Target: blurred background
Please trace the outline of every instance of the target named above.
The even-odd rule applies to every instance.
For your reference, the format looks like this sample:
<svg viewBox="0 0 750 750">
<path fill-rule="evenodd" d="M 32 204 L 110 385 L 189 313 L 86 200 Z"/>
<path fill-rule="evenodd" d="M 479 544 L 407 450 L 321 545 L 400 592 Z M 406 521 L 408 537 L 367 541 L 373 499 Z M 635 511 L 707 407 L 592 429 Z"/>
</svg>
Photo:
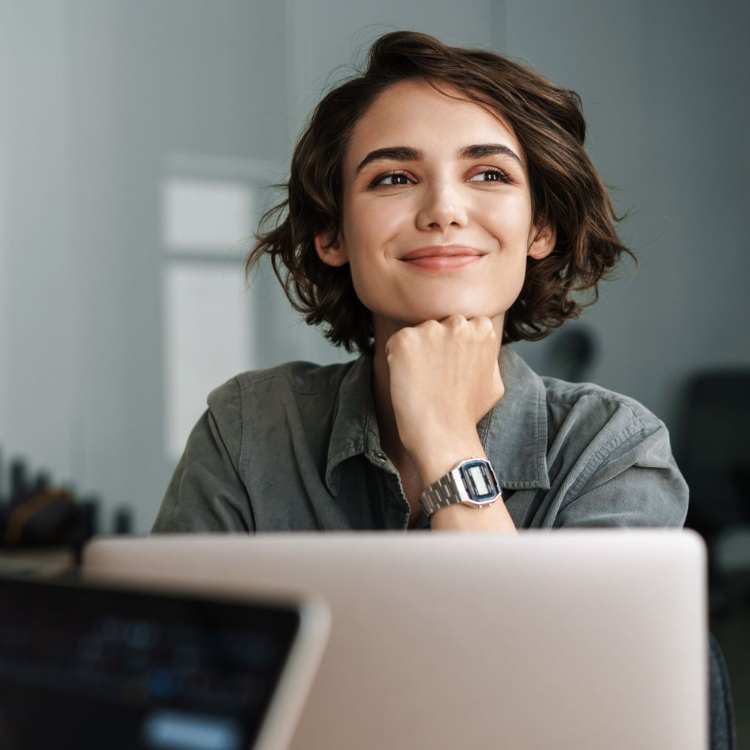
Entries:
<svg viewBox="0 0 750 750">
<path fill-rule="evenodd" d="M 599 303 L 543 342 L 513 346 L 539 374 L 592 382 L 638 399 L 668 424 L 677 461 L 691 484 L 690 523 L 711 543 L 712 615 L 729 659 L 736 693 L 750 665 L 745 641 L 730 634 L 750 632 L 750 619 L 741 620 L 750 566 L 750 442 L 747 437 L 750 384 L 750 258 L 747 224 L 750 202 L 750 5 L 745 1 L 559 0 L 283 0 L 0 0 L 0 498 L 10 499 L 14 483 L 65 485 L 72 493 L 97 498 L 96 530 L 148 532 L 190 430 L 204 409 L 208 392 L 242 370 L 268 368 L 292 359 L 328 363 L 353 360 L 298 319 L 267 263 L 246 290 L 242 263 L 259 216 L 278 197 L 268 186 L 285 179 L 296 135 L 325 89 L 351 73 L 373 39 L 394 28 L 425 31 L 453 45 L 481 47 L 508 55 L 581 94 L 589 127 L 588 149 L 620 213 L 631 211 L 620 237 L 640 257 L 637 274 L 628 262 L 617 280 L 602 286 Z"/>
</svg>

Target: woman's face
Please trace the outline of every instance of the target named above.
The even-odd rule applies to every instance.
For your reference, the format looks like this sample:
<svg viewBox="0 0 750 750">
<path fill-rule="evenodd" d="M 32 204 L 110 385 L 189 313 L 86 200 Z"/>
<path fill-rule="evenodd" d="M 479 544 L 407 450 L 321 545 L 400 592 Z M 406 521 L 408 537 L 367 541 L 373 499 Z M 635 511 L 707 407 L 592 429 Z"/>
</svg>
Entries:
<svg viewBox="0 0 750 750">
<path fill-rule="evenodd" d="M 420 79 L 395 83 L 374 102 L 355 126 L 343 167 L 342 229 L 337 239 L 325 234 L 316 236 L 316 248 L 322 260 L 335 267 L 349 263 L 357 297 L 373 314 L 376 340 L 382 347 L 389 336 L 400 328 L 456 314 L 491 317 L 501 340 L 504 314 L 521 293 L 528 256 L 543 258 L 554 248 L 554 232 L 532 226 L 530 191 L 524 154 L 509 125 L 474 102 L 448 98 Z M 485 254 L 464 267 L 435 270 L 402 259 L 404 255 L 419 248 L 452 245 L 480 251 Z M 382 148 L 391 152 L 377 155 Z"/>
</svg>

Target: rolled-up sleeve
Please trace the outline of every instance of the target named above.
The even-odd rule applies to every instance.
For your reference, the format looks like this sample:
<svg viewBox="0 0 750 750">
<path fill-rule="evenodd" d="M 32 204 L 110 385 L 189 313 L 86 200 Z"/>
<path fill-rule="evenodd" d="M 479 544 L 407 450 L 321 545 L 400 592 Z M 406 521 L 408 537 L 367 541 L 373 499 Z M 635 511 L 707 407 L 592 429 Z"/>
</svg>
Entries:
<svg viewBox="0 0 750 750">
<path fill-rule="evenodd" d="M 238 472 L 242 435 L 242 408 L 238 382 L 234 378 L 214 391 L 208 397 L 208 408 L 197 422 L 189 437 L 184 451 L 169 484 L 152 528 L 152 533 L 225 532 L 249 532 L 254 530 L 254 520 L 247 490 Z"/>
<path fill-rule="evenodd" d="M 672 455 L 668 431 L 664 423 L 654 419 L 652 423 L 643 423 L 622 441 L 610 440 L 610 450 L 603 448 L 593 454 L 592 460 L 569 489 L 554 523 L 554 527 L 683 527 L 686 518 L 689 496 L 688 486 Z"/>
</svg>

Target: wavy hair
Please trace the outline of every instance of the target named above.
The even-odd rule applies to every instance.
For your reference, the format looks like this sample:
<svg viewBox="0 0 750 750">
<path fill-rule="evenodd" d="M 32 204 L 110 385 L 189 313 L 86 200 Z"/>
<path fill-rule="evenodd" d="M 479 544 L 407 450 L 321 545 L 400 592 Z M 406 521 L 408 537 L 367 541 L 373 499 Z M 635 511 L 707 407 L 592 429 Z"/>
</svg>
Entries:
<svg viewBox="0 0 750 750">
<path fill-rule="evenodd" d="M 379 37 L 368 51 L 366 70 L 331 89 L 318 104 L 295 145 L 288 182 L 273 186 L 286 192 L 286 198 L 263 214 L 245 265 L 245 278 L 265 254 L 269 254 L 274 271 L 295 311 L 302 313 L 308 325 L 328 324 L 324 335 L 334 346 L 343 346 L 349 352 L 374 352 L 373 315 L 356 296 L 349 264 L 334 268 L 321 261 L 314 247 L 315 233 L 342 229 L 343 162 L 355 126 L 371 104 L 392 84 L 420 77 L 439 90 L 438 84 L 446 84 L 462 92 L 463 97 L 503 116 L 510 123 L 527 159 L 533 221 L 536 226 L 553 225 L 557 236 L 552 254 L 538 260 L 527 257 L 526 277 L 521 292 L 505 316 L 502 344 L 543 338 L 598 299 L 598 283 L 612 272 L 623 252 L 637 262 L 633 253 L 620 242 L 614 225 L 627 217 L 617 217 L 607 190 L 584 148 L 586 128 L 579 94 L 551 82 L 532 69 L 487 50 L 451 47 L 424 33 L 398 30 Z M 594 298 L 586 302 L 575 298 L 577 293 L 592 290 Z M 278 265 L 287 270 L 284 279 Z"/>
</svg>

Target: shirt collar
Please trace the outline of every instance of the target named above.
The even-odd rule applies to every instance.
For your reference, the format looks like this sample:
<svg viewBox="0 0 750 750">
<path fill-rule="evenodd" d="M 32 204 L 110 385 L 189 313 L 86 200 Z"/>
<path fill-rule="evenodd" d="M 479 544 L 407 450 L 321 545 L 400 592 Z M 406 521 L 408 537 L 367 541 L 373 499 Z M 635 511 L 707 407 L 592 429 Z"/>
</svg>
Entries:
<svg viewBox="0 0 750 750">
<path fill-rule="evenodd" d="M 525 362 L 522 358 L 507 346 L 502 346 L 498 360 L 501 377 L 505 388 L 505 395 L 478 423 L 477 430 L 486 454 L 492 464 L 501 487 L 507 489 L 550 488 L 550 482 L 546 464 L 547 434 L 546 393 L 543 381 Z M 333 426 L 326 469 L 326 485 L 335 497 L 338 493 L 338 465 L 347 459 L 361 453 L 376 455 L 382 453 L 372 387 L 373 354 L 363 353 L 352 365 L 342 380 L 334 410 Z"/>
</svg>

